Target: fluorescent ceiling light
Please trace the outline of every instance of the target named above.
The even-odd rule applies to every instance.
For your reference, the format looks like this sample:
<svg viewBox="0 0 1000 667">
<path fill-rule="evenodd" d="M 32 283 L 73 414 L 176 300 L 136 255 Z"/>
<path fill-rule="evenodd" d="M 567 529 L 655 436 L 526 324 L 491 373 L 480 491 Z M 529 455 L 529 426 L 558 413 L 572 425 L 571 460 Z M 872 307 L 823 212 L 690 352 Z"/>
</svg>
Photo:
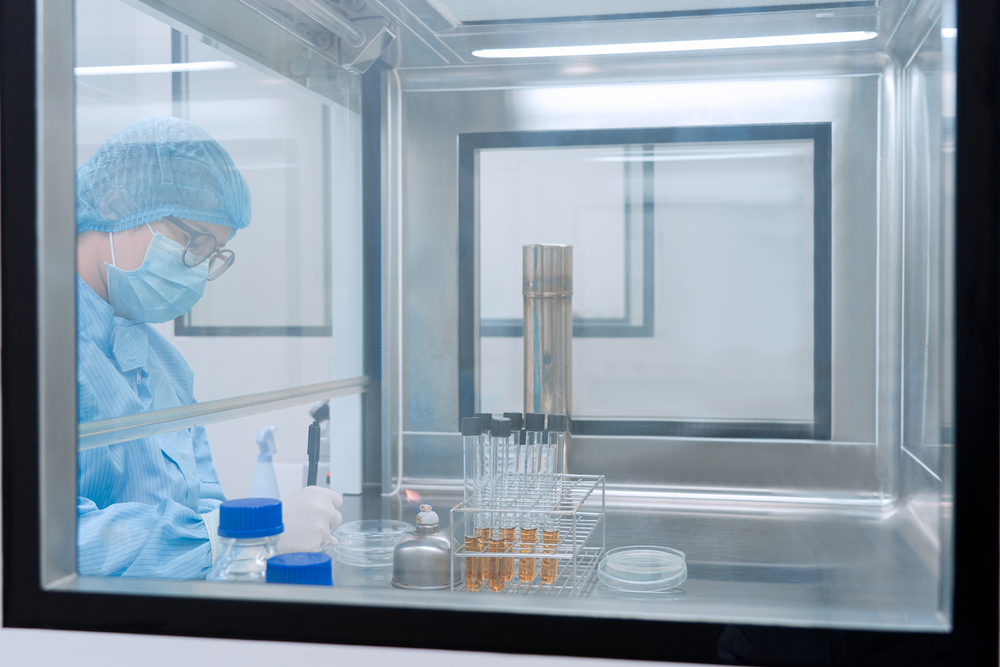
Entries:
<svg viewBox="0 0 1000 667">
<path fill-rule="evenodd" d="M 940 33 L 942 38 L 957 38 L 957 32 L 958 34 L 957 28 L 941 28 Z"/>
<path fill-rule="evenodd" d="M 74 68 L 74 75 L 82 76 L 128 74 L 165 73 L 233 69 L 237 67 L 236 63 L 231 61 L 201 61 L 202 62 L 133 65 L 79 67 Z"/>
<path fill-rule="evenodd" d="M 482 58 L 525 58 L 633 54 L 746 48 L 803 45 L 864 41 L 877 37 L 878 33 L 869 31 L 852 31 L 789 35 L 655 42 L 593 45 L 486 49 L 473 50 L 472 55 Z"/>
</svg>

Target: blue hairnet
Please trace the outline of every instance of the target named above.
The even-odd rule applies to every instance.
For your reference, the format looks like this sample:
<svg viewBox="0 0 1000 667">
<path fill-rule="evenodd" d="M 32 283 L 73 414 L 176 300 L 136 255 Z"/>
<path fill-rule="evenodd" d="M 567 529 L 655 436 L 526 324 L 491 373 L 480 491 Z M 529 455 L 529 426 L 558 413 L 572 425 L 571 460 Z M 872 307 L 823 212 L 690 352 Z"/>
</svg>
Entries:
<svg viewBox="0 0 1000 667">
<path fill-rule="evenodd" d="M 248 227 L 251 217 L 251 201 L 249 189 L 228 153 L 202 129 L 185 120 L 172 117 L 150 117 L 131 123 L 110 137 L 76 173 L 77 231 L 95 230 L 113 232 L 131 228 L 172 215 L 185 219 L 217 224 L 233 228 L 230 238 L 240 229 Z"/>
</svg>

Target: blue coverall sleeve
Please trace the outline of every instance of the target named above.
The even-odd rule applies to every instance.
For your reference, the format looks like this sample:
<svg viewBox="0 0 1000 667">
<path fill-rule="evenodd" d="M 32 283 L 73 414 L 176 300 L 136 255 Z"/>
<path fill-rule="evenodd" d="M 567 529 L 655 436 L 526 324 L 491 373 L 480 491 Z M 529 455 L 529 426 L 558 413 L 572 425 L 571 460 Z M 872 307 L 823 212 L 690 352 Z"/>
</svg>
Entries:
<svg viewBox="0 0 1000 667">
<path fill-rule="evenodd" d="M 78 501 L 78 567 L 80 575 L 188 578 L 203 578 L 212 564 L 211 548 L 205 524 L 200 515 L 175 501 L 165 500 L 156 505 L 134 502 L 115 504 L 100 510 L 92 500 L 80 497 Z"/>
<path fill-rule="evenodd" d="M 203 515 L 217 509 L 225 499 L 214 465 L 205 429 L 196 426 L 78 452 L 78 570 L 82 575 L 187 578 L 203 578 L 212 565 L 212 544 Z M 192 371 L 178 351 L 156 331 L 145 325 L 113 317 L 113 309 L 78 278 L 78 386 L 80 423 L 194 404 Z"/>
<path fill-rule="evenodd" d="M 216 509 L 226 500 L 218 478 L 206 432 L 203 427 L 197 427 L 192 430 L 195 459 L 201 483 L 201 489 L 198 509 L 199 513 L 206 513 Z"/>
</svg>

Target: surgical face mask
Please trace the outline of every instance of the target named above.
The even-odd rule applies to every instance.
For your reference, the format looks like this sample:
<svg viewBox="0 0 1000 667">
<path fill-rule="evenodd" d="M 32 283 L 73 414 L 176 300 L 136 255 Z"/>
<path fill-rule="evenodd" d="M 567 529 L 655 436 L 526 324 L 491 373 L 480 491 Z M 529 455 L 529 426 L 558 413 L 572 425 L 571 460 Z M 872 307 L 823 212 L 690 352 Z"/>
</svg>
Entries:
<svg viewBox="0 0 1000 667">
<path fill-rule="evenodd" d="M 107 264 L 109 302 L 115 310 L 115 315 L 131 320 L 152 323 L 163 323 L 187 313 L 203 295 L 208 275 L 208 261 L 193 267 L 186 266 L 183 261 L 184 246 L 157 233 L 146 224 L 153 236 L 142 263 L 136 270 L 126 271 L 115 266 L 113 235 L 111 239 L 111 254 L 112 264 Z"/>
</svg>

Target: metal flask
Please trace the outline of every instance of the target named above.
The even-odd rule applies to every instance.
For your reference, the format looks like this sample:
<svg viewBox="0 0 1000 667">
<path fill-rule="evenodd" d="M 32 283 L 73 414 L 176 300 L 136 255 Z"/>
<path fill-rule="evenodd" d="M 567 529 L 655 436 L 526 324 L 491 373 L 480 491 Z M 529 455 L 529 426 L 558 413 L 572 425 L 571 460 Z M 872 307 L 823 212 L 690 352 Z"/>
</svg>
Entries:
<svg viewBox="0 0 1000 667">
<path fill-rule="evenodd" d="M 452 552 L 450 540 L 440 532 L 439 518 L 430 505 L 422 504 L 416 522 L 416 532 L 403 538 L 394 548 L 392 585 L 399 588 L 418 590 L 433 590 L 450 588 L 451 582 L 451 564 Z M 456 567 L 456 577 L 460 573 Z"/>
<path fill-rule="evenodd" d="M 572 314 L 573 246 L 537 244 L 523 246 L 524 350 L 524 410 L 529 413 L 572 414 Z"/>
</svg>

